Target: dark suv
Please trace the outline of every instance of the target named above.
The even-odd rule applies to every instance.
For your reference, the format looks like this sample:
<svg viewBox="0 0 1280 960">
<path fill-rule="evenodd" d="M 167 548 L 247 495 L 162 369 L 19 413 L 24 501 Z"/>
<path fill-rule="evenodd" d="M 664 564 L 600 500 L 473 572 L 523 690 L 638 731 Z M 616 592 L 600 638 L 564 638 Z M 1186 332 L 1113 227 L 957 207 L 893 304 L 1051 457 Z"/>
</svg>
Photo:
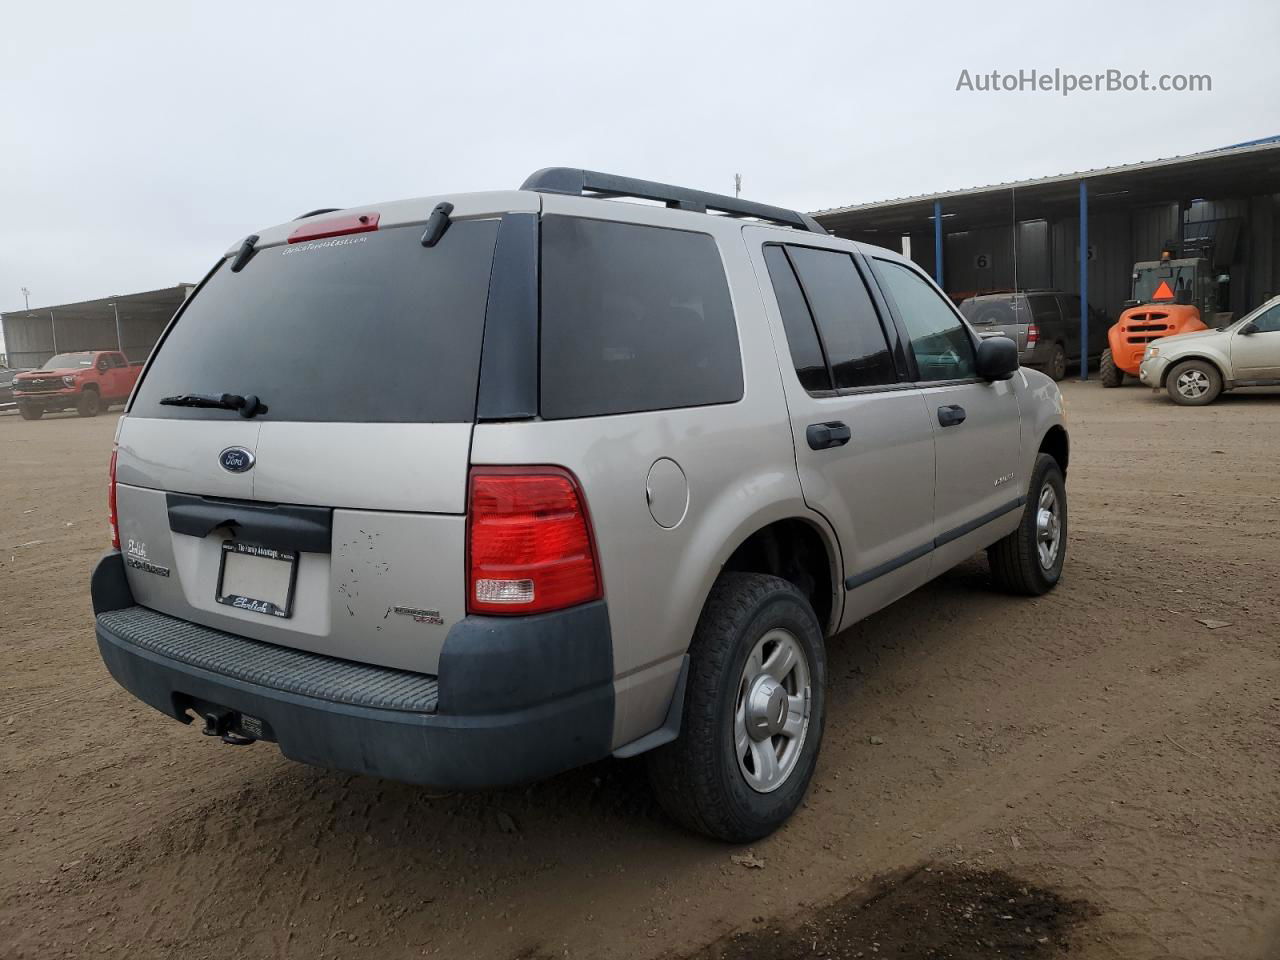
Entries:
<svg viewBox="0 0 1280 960">
<path fill-rule="evenodd" d="M 974 326 L 980 336 L 996 335 L 1008 337 L 1018 343 L 1020 364 L 1043 370 L 1057 382 L 1065 378 L 1068 366 L 1078 364 L 1080 349 L 1080 297 L 1057 290 L 1028 289 L 1018 292 L 991 293 L 970 297 L 960 304 L 960 311 Z M 1105 348 L 1109 321 L 1103 312 L 1091 306 L 1088 330 L 1088 359 L 1097 362 Z"/>
</svg>

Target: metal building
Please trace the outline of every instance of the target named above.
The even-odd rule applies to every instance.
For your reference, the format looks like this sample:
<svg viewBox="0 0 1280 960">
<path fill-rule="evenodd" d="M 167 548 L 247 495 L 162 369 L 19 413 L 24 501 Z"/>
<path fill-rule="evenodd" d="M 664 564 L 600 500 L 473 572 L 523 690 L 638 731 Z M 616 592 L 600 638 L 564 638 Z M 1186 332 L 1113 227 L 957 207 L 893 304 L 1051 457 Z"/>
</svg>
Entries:
<svg viewBox="0 0 1280 960">
<path fill-rule="evenodd" d="M 815 219 L 835 234 L 905 252 L 932 274 L 954 299 L 986 291 L 1052 287 L 1077 295 L 1083 290 L 1089 303 L 1115 318 L 1130 295 L 1131 268 L 1136 261 L 1157 259 L 1167 244 L 1210 258 L 1219 280 L 1219 309 L 1241 315 L 1280 290 L 1280 136 L 1196 154 L 950 192 L 854 205 L 815 212 Z"/>
<path fill-rule="evenodd" d="M 0 325 L 9 366 L 22 369 L 36 369 L 55 354 L 83 350 L 120 349 L 132 361 L 144 361 L 171 317 L 194 288 L 193 284 L 180 284 L 174 287 L 60 305 L 0 313 Z"/>
</svg>

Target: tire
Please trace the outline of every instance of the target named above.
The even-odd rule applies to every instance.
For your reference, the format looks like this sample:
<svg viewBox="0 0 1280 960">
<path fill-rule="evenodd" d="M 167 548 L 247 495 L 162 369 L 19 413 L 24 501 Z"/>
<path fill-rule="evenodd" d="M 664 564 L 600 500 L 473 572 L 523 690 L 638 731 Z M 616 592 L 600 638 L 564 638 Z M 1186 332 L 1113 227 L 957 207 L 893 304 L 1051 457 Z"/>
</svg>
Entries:
<svg viewBox="0 0 1280 960">
<path fill-rule="evenodd" d="M 1102 354 L 1099 369 L 1100 379 L 1103 387 L 1109 388 L 1120 387 L 1124 381 L 1124 372 L 1116 367 L 1111 351 L 1108 347 Z"/>
<path fill-rule="evenodd" d="M 1057 383 L 1065 379 L 1067 374 L 1067 357 L 1065 349 L 1062 344 L 1056 344 L 1045 372 Z"/>
<path fill-rule="evenodd" d="M 96 390 L 86 389 L 82 393 L 76 404 L 76 410 L 79 416 L 84 417 L 93 417 L 97 416 L 101 408 L 101 400 L 100 396 Z"/>
<path fill-rule="evenodd" d="M 988 558 L 994 584 L 1003 591 L 1015 594 L 1034 596 L 1045 594 L 1060 581 L 1067 548 L 1067 501 L 1064 476 L 1057 461 L 1048 454 L 1041 453 L 1036 457 L 1025 508 L 1017 529 L 988 548 Z M 1047 508 L 1052 516 L 1042 529 L 1040 513 Z M 1045 563 L 1045 554 L 1051 552 L 1049 563 Z"/>
<path fill-rule="evenodd" d="M 790 582 L 764 574 L 724 573 L 717 579 L 698 622 L 689 651 L 690 659 L 680 737 L 648 754 L 648 772 L 654 794 L 667 815 L 687 828 L 727 842 L 742 843 L 758 840 L 780 827 L 799 806 L 810 783 L 820 746 L 825 718 L 825 652 L 819 623 L 807 599 Z M 780 670 L 771 656 L 785 647 L 793 652 L 793 665 Z M 806 698 L 807 722 L 801 711 L 785 704 Z M 749 659 L 765 668 L 747 681 Z M 749 712 L 752 699 L 743 693 L 752 693 L 761 710 Z M 771 685 L 778 679 L 783 680 L 781 694 Z M 784 717 L 791 734 L 779 731 Z M 754 719 L 754 734 L 746 729 Z M 754 656 L 763 645 L 763 658 Z"/>
<path fill-rule="evenodd" d="M 25 404 L 21 404 L 19 407 L 20 414 L 24 420 L 40 420 L 45 412 L 43 407 Z"/>
<path fill-rule="evenodd" d="M 1169 396 L 1176 404 L 1190 406 L 1203 406 L 1213 402 L 1221 394 L 1223 385 L 1222 377 L 1217 368 L 1210 362 L 1198 359 L 1192 359 L 1176 364 L 1168 373 L 1166 379 L 1166 388 Z"/>
</svg>

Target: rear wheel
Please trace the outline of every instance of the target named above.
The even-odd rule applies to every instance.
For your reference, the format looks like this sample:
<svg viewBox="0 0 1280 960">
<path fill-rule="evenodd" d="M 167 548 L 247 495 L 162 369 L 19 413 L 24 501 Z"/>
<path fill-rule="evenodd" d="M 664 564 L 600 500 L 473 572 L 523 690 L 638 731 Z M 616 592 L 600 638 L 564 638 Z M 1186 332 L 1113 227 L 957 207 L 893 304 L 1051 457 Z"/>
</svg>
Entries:
<svg viewBox="0 0 1280 960">
<path fill-rule="evenodd" d="M 1065 379 L 1067 372 L 1067 357 L 1065 349 L 1062 344 L 1055 344 L 1051 356 L 1047 369 L 1048 375 L 1056 382 Z"/>
<path fill-rule="evenodd" d="M 1214 401 L 1221 393 L 1223 384 L 1221 375 L 1213 364 L 1203 360 L 1193 359 L 1177 364 L 1169 373 L 1166 380 L 1166 388 L 1171 399 L 1177 404 L 1197 406 L 1206 405 Z"/>
<path fill-rule="evenodd" d="M 1109 388 L 1119 387 L 1123 384 L 1124 374 L 1115 364 L 1112 352 L 1109 348 L 1102 353 L 1100 364 L 1100 379 L 1103 386 Z"/>
<path fill-rule="evenodd" d="M 681 734 L 675 741 L 649 753 L 649 775 L 657 800 L 672 818 L 688 828 L 725 841 L 741 843 L 759 839 L 780 827 L 800 804 L 811 779 L 822 736 L 825 711 L 825 653 L 819 626 L 810 604 L 794 585 L 775 576 L 727 572 L 717 580 L 702 614 L 691 645 Z"/>
<path fill-rule="evenodd" d="M 24 404 L 19 404 L 19 410 L 22 418 L 28 420 L 37 420 L 41 419 L 44 413 L 43 407 L 34 405 Z"/>
<path fill-rule="evenodd" d="M 1057 461 L 1051 455 L 1040 453 L 1036 459 L 1023 516 L 1016 530 L 988 548 L 988 558 L 993 580 L 997 587 L 1011 593 L 1035 596 L 1050 591 L 1060 580 L 1066 553 L 1067 537 L 1067 502 L 1064 477 Z"/>
<path fill-rule="evenodd" d="M 81 395 L 76 405 L 76 409 L 79 416 L 84 417 L 93 417 L 97 415 L 101 408 L 101 401 L 98 392 L 95 390 L 86 389 Z"/>
</svg>

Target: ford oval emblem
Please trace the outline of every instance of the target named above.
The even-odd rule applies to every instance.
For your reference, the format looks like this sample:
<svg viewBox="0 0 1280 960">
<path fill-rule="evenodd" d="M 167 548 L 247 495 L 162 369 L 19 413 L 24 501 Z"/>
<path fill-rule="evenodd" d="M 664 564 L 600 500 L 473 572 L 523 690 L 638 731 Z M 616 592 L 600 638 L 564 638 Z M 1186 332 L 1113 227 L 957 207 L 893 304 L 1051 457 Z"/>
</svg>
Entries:
<svg viewBox="0 0 1280 960">
<path fill-rule="evenodd" d="M 219 456 L 219 463 L 226 470 L 233 473 L 245 473 L 255 465 L 255 458 L 252 452 L 242 447 L 234 446 L 224 449 Z"/>
</svg>

